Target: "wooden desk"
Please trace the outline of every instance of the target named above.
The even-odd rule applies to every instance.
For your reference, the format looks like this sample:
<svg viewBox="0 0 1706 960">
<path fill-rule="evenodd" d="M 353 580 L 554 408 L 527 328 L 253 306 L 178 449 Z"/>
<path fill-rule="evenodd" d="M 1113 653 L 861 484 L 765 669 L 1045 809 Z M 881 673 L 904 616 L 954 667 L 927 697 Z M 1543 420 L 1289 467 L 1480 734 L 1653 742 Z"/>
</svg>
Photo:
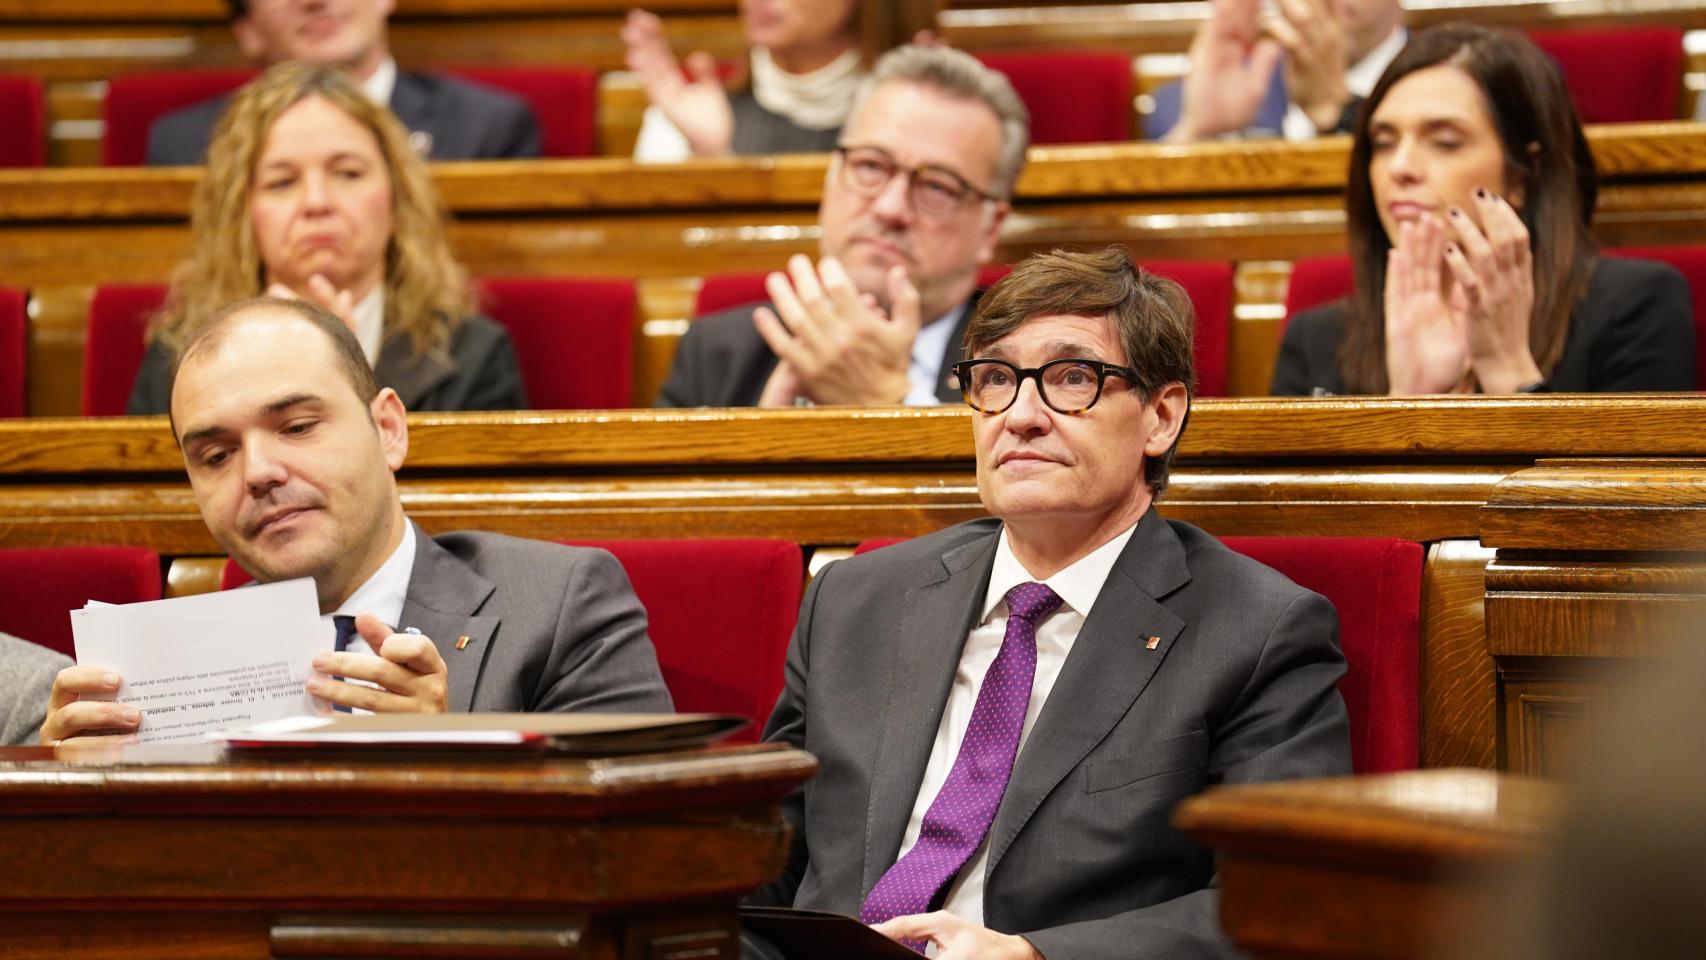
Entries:
<svg viewBox="0 0 1706 960">
<path fill-rule="evenodd" d="M 1422 764 L 1551 772 L 1565 767 L 1583 711 L 1618 663 L 1650 654 L 1649 639 L 1668 618 L 1706 613 L 1706 565 L 1687 552 L 1706 548 L 1706 396 L 1662 396 L 1198 401 L 1160 510 L 1220 535 L 1393 536 L 1427 543 L 1421 631 Z M 410 457 L 399 478 L 406 510 L 430 532 L 473 528 L 546 539 L 778 537 L 827 553 L 871 538 L 916 536 L 985 513 L 976 493 L 969 411 L 944 409 L 717 410 L 412 416 Z M 165 419 L 0 421 L 0 546 L 133 543 L 175 559 L 173 582 L 195 579 L 187 560 L 219 553 L 197 511 Z"/>
<path fill-rule="evenodd" d="M 217 761 L 217 748 L 130 747 L 119 753 L 55 755 L 45 747 L 0 750 L 0 957 L 253 960 L 271 957 L 456 957 L 739 958 L 735 900 L 779 872 L 786 858 L 787 833 L 778 802 L 817 767 L 808 754 L 763 746 L 613 759 L 477 766 L 408 764 L 324 765 Z"/>
<path fill-rule="evenodd" d="M 1222 921 L 1232 940 L 1254 957 L 1377 960 L 1424 960 L 1462 955 L 1467 939 L 1492 928 L 1482 872 L 1533 855 L 1562 808 L 1563 789 L 1550 783 L 1474 770 L 1435 770 L 1365 777 L 1306 781 L 1215 789 L 1182 803 L 1174 823 L 1220 853 Z"/>
</svg>

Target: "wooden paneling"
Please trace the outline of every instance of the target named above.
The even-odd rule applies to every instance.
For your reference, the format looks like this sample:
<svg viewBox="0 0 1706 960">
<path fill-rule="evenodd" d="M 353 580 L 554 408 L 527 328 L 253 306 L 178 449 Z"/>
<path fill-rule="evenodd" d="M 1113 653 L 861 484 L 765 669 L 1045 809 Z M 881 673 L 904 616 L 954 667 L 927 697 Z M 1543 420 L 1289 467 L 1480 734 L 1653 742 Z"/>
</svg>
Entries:
<svg viewBox="0 0 1706 960">
<path fill-rule="evenodd" d="M 1424 570 L 1422 624 L 1423 643 L 1420 667 L 1420 710 L 1424 718 L 1421 747 L 1423 767 L 1495 767 L 1498 759 L 1498 712 L 1496 663 L 1487 649 L 1484 623 L 1485 567 L 1495 554 L 1472 539 L 1442 541 L 1431 546 Z"/>
</svg>

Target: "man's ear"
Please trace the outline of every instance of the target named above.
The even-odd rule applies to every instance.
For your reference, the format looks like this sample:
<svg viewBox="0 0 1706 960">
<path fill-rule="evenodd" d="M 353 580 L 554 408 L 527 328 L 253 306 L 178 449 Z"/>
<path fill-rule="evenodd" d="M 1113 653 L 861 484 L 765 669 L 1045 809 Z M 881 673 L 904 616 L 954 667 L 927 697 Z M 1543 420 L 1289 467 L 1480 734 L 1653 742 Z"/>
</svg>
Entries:
<svg viewBox="0 0 1706 960">
<path fill-rule="evenodd" d="M 380 390 L 370 405 L 370 415 L 379 437 L 388 467 L 394 474 L 404 464 L 408 449 L 408 432 L 405 408 L 395 390 L 387 387 Z"/>
<path fill-rule="evenodd" d="M 979 246 L 976 255 L 976 263 L 981 266 L 993 262 L 1000 239 L 1002 225 L 1011 211 L 1011 206 L 1006 200 L 987 204 L 991 211 L 984 215 L 980 230 Z"/>
<path fill-rule="evenodd" d="M 1147 458 L 1161 457 L 1173 448 L 1184 426 L 1189 407 L 1189 395 L 1183 383 L 1175 381 L 1164 386 L 1151 397 L 1151 404 L 1153 408 L 1154 425 L 1145 441 L 1144 454 Z"/>
</svg>

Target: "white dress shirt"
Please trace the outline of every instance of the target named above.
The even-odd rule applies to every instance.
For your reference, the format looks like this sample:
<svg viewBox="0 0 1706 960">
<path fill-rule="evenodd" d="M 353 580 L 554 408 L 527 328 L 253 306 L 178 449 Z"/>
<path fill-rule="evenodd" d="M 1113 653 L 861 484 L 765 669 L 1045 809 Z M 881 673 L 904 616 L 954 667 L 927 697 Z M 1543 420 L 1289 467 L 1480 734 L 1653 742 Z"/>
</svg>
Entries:
<svg viewBox="0 0 1706 960">
<path fill-rule="evenodd" d="M 950 339 L 967 307 L 962 303 L 944 315 L 922 326 L 913 341 L 908 370 L 909 389 L 904 401 L 905 406 L 928 406 L 941 404 L 937 391 L 940 384 L 949 373 L 942 365 Z"/>
<path fill-rule="evenodd" d="M 363 613 L 372 613 L 383 622 L 399 630 L 407 626 L 400 623 L 415 560 L 416 534 L 413 524 L 405 520 L 402 541 L 390 556 L 334 613 L 321 615 L 322 622 L 335 631 L 334 617 L 340 615 L 356 616 Z M 351 637 L 346 650 L 353 653 L 370 654 L 377 653 L 357 634 Z M 375 686 L 362 680 L 347 679 L 348 683 Z M 370 711 L 356 709 L 353 713 L 366 713 Z"/>
<path fill-rule="evenodd" d="M 353 307 L 351 320 L 354 324 L 353 331 L 371 367 L 375 365 L 382 345 L 384 329 L 384 288 L 382 282 Z"/>
<path fill-rule="evenodd" d="M 898 854 L 903 857 L 917 842 L 924 816 L 946 780 L 959 751 L 983 679 L 1003 643 L 1008 618 L 1005 594 L 1015 586 L 1035 580 L 1012 553 L 1006 528 L 1001 530 L 981 618 L 966 641 L 918 794 Z M 1031 696 L 1021 730 L 1018 748 L 1021 752 L 1084 623 L 1114 565 L 1135 530 L 1135 524 L 1105 544 L 1043 582 L 1062 598 L 1063 605 L 1036 627 L 1037 657 Z M 983 925 L 983 892 L 988 854 L 987 836 L 950 886 L 943 908 L 975 924 Z M 935 956 L 933 944 L 928 955 Z"/>
<path fill-rule="evenodd" d="M 361 88 L 370 100 L 380 105 L 389 107 L 398 74 L 396 61 L 388 55 L 367 79 L 361 82 Z"/>
<path fill-rule="evenodd" d="M 1407 31 L 1400 27 L 1372 49 L 1345 73 L 1346 92 L 1359 97 L 1366 98 L 1387 68 L 1403 49 L 1408 39 Z M 1282 125 L 1285 138 L 1290 141 L 1308 141 L 1320 135 L 1314 123 L 1296 102 L 1290 102 Z"/>
</svg>

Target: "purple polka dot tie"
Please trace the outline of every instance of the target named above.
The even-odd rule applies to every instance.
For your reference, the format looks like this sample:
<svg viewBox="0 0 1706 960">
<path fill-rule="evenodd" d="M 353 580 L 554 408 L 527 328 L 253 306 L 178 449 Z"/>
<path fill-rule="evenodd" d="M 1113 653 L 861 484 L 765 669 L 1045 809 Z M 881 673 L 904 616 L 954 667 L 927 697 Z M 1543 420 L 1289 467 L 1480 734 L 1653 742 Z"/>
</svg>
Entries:
<svg viewBox="0 0 1706 960">
<path fill-rule="evenodd" d="M 924 815 L 916 844 L 883 875 L 865 900 L 859 918 L 869 925 L 899 916 L 927 912 L 938 894 L 971 858 L 989 830 L 1010 777 L 1030 697 L 1037 659 L 1036 624 L 1061 606 L 1061 598 L 1045 585 L 1033 582 L 1017 585 L 1005 595 L 1009 613 L 1002 646 L 982 681 L 959 752 L 944 783 Z M 908 947 L 923 952 L 923 942 L 907 942 Z"/>
</svg>

